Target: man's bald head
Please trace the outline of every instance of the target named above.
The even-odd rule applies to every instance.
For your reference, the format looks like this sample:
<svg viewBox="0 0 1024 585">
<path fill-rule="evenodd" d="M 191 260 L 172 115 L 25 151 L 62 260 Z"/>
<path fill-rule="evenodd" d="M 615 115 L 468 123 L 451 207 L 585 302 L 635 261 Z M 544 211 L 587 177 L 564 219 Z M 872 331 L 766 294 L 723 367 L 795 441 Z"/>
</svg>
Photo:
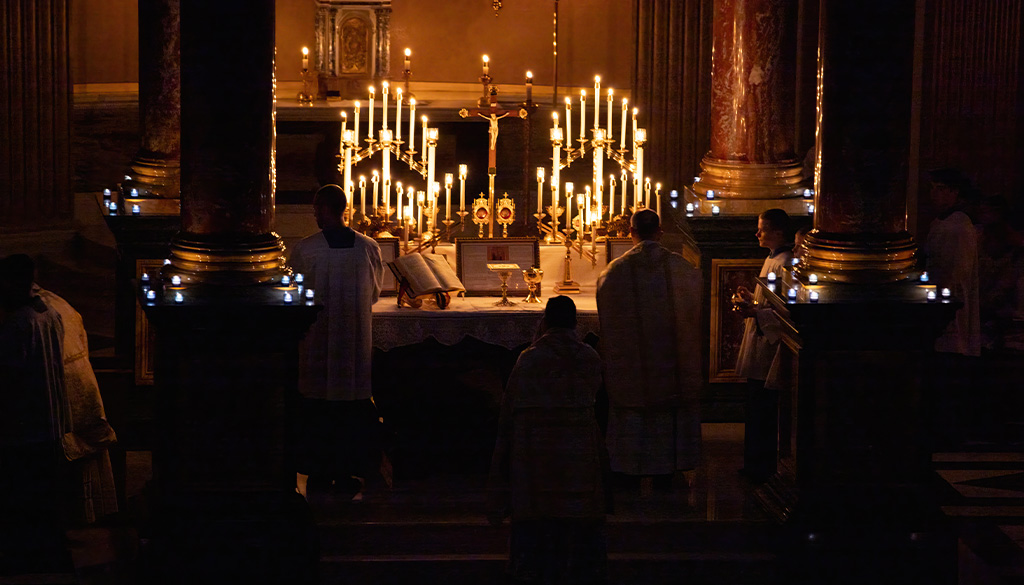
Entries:
<svg viewBox="0 0 1024 585">
<path fill-rule="evenodd" d="M 641 241 L 646 240 L 658 240 L 662 232 L 660 225 L 660 219 L 657 213 L 649 209 L 643 209 L 632 214 L 630 234 L 636 239 Z"/>
</svg>

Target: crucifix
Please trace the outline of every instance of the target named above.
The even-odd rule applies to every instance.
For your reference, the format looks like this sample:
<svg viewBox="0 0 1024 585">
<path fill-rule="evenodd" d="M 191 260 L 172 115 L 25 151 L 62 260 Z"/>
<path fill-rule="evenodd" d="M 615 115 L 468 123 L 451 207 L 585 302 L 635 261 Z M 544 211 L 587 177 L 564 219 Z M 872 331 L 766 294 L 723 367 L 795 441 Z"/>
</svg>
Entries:
<svg viewBox="0 0 1024 585">
<path fill-rule="evenodd" d="M 489 108 L 476 108 L 469 110 L 462 108 L 458 114 L 463 118 L 471 116 L 478 116 L 490 122 L 489 138 L 488 174 L 489 180 L 488 203 L 488 237 L 494 237 L 494 214 L 495 192 L 496 160 L 496 146 L 499 129 L 497 121 L 514 113 L 524 120 L 528 115 L 527 111 L 521 107 L 518 111 L 501 109 L 498 105 L 497 98 L 497 90 L 493 85 L 490 89 L 490 98 Z"/>
</svg>

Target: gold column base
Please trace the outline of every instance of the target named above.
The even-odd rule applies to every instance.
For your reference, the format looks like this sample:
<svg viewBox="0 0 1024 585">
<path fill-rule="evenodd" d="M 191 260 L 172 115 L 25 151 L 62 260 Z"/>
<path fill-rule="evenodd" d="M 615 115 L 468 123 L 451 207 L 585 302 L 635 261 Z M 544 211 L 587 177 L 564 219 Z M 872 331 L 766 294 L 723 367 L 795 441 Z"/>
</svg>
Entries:
<svg viewBox="0 0 1024 585">
<path fill-rule="evenodd" d="M 140 197 L 151 197 L 169 199 L 180 199 L 180 161 L 167 159 L 147 157 L 140 154 L 136 156 L 130 164 L 129 169 L 126 173 L 130 178 L 122 183 L 122 192 L 125 197 L 129 197 L 133 188 L 137 189 Z"/>
<path fill-rule="evenodd" d="M 171 241 L 170 265 L 164 266 L 162 277 L 166 284 L 175 275 L 180 276 L 183 285 L 246 286 L 267 284 L 280 280 L 280 276 L 287 272 L 283 242 L 275 232 L 251 237 L 248 241 L 224 241 L 206 240 L 195 234 L 180 234 Z"/>
<path fill-rule="evenodd" d="M 873 284 L 894 282 L 911 277 L 916 264 L 917 245 L 908 232 L 876 236 L 868 236 L 858 240 L 845 239 L 843 234 L 828 234 L 813 230 L 805 236 L 804 244 L 806 251 L 794 272 L 803 282 L 812 273 L 817 275 L 819 283 L 831 282 L 865 284 Z"/>
<path fill-rule="evenodd" d="M 811 182 L 803 179 L 802 174 L 803 167 L 801 161 L 795 159 L 774 163 L 751 163 L 724 160 L 705 156 L 701 163 L 702 170 L 699 181 L 695 182 L 692 187 L 693 191 L 703 198 L 709 190 L 714 190 L 716 199 L 732 199 L 765 200 L 802 197 L 803 190 L 811 187 Z"/>
</svg>

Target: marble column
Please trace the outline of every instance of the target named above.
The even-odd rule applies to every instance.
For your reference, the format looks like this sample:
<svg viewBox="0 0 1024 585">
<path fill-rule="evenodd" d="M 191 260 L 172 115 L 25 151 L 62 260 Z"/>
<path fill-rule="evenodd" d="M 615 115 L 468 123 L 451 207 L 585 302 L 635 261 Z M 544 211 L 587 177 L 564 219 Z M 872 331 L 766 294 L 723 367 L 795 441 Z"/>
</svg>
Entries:
<svg viewBox="0 0 1024 585">
<path fill-rule="evenodd" d="M 141 145 L 125 174 L 129 177 L 122 184 L 122 193 L 128 197 L 134 188 L 142 198 L 150 197 L 176 199 L 180 196 L 180 109 L 181 105 L 180 56 L 180 0 L 139 0 L 139 100 Z"/>
<path fill-rule="evenodd" d="M 896 0 L 882 4 L 821 0 L 819 33 L 816 182 L 814 228 L 806 238 L 807 252 L 798 272 L 804 274 L 816 273 L 821 281 L 858 283 L 891 282 L 904 279 L 915 264 L 916 245 L 906 228 L 906 199 L 910 137 L 915 18 L 914 0 Z"/>
<path fill-rule="evenodd" d="M 73 212 L 70 149 L 72 96 L 69 60 L 69 9 L 67 0 L 6 0 L 0 3 L 0 70 L 0 221 L 0 225 L 20 228 L 51 227 L 71 220 Z"/>
<path fill-rule="evenodd" d="M 205 0 L 181 0 L 181 232 L 172 240 L 170 264 L 164 271 L 165 281 L 178 274 L 185 284 L 242 285 L 269 283 L 279 276 L 284 268 L 282 239 L 273 231 L 275 212 L 275 0 L 232 0 L 212 2 Z M 245 26 L 229 26 L 244 16 Z"/>
<path fill-rule="evenodd" d="M 721 207 L 727 213 L 758 213 L 770 207 L 788 207 L 790 211 L 803 211 L 804 205 L 799 199 L 808 184 L 802 177 L 802 160 L 794 153 L 793 102 L 795 87 L 795 53 L 797 0 L 714 0 L 713 33 L 710 149 L 701 162 L 700 180 L 693 184 L 693 191 L 703 198 L 709 190 L 714 190 L 716 197 L 729 202 Z"/>
</svg>

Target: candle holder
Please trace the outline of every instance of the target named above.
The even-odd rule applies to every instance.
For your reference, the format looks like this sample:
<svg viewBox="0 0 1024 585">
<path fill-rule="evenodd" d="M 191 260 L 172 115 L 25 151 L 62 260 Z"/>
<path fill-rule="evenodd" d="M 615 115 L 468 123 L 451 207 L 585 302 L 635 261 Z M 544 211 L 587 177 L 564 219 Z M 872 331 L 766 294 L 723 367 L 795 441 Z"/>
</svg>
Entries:
<svg viewBox="0 0 1024 585">
<path fill-rule="evenodd" d="M 558 242 L 562 234 L 558 228 L 559 222 L 559 218 L 565 213 L 565 208 L 553 205 L 547 207 L 551 220 L 551 225 L 548 231 L 551 238 L 551 242 L 556 243 Z"/>
<path fill-rule="evenodd" d="M 479 79 L 482 85 L 483 95 L 478 100 L 478 107 L 482 108 L 486 108 L 490 106 L 490 95 L 497 95 L 498 89 L 494 86 L 491 85 L 492 77 L 488 74 L 483 74 Z"/>
<path fill-rule="evenodd" d="M 312 87 L 317 78 L 315 73 L 307 69 L 303 69 L 301 72 L 301 76 L 303 85 L 303 89 L 298 93 L 297 98 L 298 103 L 303 106 L 310 107 L 313 105 L 314 99 L 312 92 Z"/>
<path fill-rule="evenodd" d="M 470 213 L 462 208 L 456 212 L 459 217 L 459 227 L 460 225 L 459 231 L 460 233 L 464 232 L 466 225 L 465 217 Z"/>
<path fill-rule="evenodd" d="M 446 219 L 441 222 L 445 227 L 445 235 L 444 237 L 445 241 L 452 242 L 453 240 L 451 236 L 451 226 L 457 223 L 456 220 Z"/>
<path fill-rule="evenodd" d="M 571 267 L 571 252 L 573 247 L 573 243 L 571 239 L 571 228 L 564 231 L 564 243 L 566 250 L 563 262 L 563 278 L 561 282 L 557 282 L 553 288 L 554 294 L 578 294 L 581 292 L 579 283 L 572 280 Z"/>
</svg>

